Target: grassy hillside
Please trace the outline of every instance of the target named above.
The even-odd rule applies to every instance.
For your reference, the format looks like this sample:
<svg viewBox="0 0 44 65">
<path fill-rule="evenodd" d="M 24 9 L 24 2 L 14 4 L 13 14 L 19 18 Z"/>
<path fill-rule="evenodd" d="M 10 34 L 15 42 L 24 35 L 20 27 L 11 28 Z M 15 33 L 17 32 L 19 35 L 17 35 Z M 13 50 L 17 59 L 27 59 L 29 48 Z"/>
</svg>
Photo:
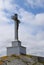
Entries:
<svg viewBox="0 0 44 65">
<path fill-rule="evenodd" d="M 38 58 L 36 56 L 28 55 L 23 55 L 15 56 L 17 55 L 12 55 L 10 56 L 6 56 L 0 57 L 0 65 L 44 65 L 44 61 L 43 63 L 39 62 L 38 63 Z"/>
</svg>

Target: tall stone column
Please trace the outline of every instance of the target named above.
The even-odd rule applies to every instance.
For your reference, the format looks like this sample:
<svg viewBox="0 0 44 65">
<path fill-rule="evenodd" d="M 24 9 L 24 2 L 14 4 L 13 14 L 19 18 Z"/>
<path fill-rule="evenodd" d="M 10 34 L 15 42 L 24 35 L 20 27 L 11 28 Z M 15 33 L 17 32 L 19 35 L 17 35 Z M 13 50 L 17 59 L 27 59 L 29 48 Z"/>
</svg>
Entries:
<svg viewBox="0 0 44 65">
<path fill-rule="evenodd" d="M 15 40 L 18 40 L 18 29 L 20 21 L 18 19 L 18 15 L 16 13 L 13 17 L 12 15 L 12 19 L 14 20 L 15 26 Z"/>
<path fill-rule="evenodd" d="M 15 23 L 15 32 L 14 30 L 15 34 L 15 40 L 18 40 L 18 35 L 17 24 L 17 20 Z"/>
</svg>

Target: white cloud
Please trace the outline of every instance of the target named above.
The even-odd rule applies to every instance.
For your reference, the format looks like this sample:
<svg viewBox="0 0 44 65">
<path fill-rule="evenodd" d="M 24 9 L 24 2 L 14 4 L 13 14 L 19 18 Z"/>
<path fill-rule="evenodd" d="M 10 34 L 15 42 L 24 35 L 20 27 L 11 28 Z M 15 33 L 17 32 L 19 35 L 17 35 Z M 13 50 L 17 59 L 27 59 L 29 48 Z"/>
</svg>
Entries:
<svg viewBox="0 0 44 65">
<path fill-rule="evenodd" d="M 6 17 L 4 12 L 0 11 L 0 24 L 5 24 L 9 22 L 10 20 Z"/>
<path fill-rule="evenodd" d="M 9 40 L 7 39 L 13 38 L 12 32 L 13 33 L 14 28 L 13 25 L 9 25 L 7 24 L 5 25 L 1 25 L 0 28 L 0 41 L 4 41 Z M 11 38 L 11 34 L 12 36 Z M 5 40 L 5 39 L 6 39 L 6 40 Z"/>
<path fill-rule="evenodd" d="M 27 3 L 33 8 L 40 7 L 44 7 L 44 0 L 27 0 Z"/>
<path fill-rule="evenodd" d="M 3 2 L 4 4 L 3 0 L 0 0 L 0 10 L 3 10 L 4 8 Z"/>
<path fill-rule="evenodd" d="M 7 24 L 3 25 L 3 23 L 0 27 L 0 55 L 1 53 L 0 57 L 1 56 L 6 54 L 6 47 L 12 46 L 11 45 L 11 41 L 14 40 L 14 25 L 12 24 L 13 25 L 8 24 L 10 25 Z"/>
<path fill-rule="evenodd" d="M 44 25 L 44 13 L 37 14 L 35 15 L 30 12 L 28 12 L 22 9 L 19 9 L 20 14 L 22 18 L 22 22 L 23 21 L 27 23 L 29 23 L 33 25 Z"/>
<path fill-rule="evenodd" d="M 16 12 L 17 13 L 19 11 L 16 9 L 20 7 L 15 3 L 16 4 L 12 4 L 13 1 L 16 2 L 13 0 L 14 1 L 10 0 L 5 0 L 4 2 L 4 6 L 7 11 L 9 11 L 10 16 L 11 14 L 12 12 L 12 14 Z"/>
<path fill-rule="evenodd" d="M 35 24 L 44 25 L 44 13 L 39 13 L 41 14 L 37 14 L 35 17 Z"/>
</svg>

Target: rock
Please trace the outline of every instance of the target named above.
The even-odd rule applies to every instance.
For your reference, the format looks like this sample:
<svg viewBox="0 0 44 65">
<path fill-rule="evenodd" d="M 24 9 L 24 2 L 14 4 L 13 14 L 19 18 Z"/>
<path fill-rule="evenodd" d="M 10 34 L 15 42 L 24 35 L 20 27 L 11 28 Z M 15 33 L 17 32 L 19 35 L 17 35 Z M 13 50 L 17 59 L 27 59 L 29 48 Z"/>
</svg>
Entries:
<svg viewBox="0 0 44 65">
<path fill-rule="evenodd" d="M 38 57 L 36 56 L 31 56 L 31 57 L 27 55 L 19 55 L 21 56 L 11 55 L 13 56 L 9 56 L 8 58 L 2 60 L 6 61 L 6 60 L 11 62 L 7 62 L 7 65 L 43 65 L 43 63 L 38 62 Z M 3 65 L 6 65 L 4 62 Z"/>
</svg>

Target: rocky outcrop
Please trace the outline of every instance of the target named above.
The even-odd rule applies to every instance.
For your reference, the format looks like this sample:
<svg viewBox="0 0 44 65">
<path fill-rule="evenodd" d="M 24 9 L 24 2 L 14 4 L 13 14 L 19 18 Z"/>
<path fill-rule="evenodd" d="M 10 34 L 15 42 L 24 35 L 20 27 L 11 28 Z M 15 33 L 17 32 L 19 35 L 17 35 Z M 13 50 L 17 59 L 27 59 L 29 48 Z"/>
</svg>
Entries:
<svg viewBox="0 0 44 65">
<path fill-rule="evenodd" d="M 38 61 L 38 57 L 29 55 L 21 55 L 19 56 L 13 55 L 10 56 L 6 57 L 8 56 L 4 57 L 3 56 L 0 60 L 2 63 L 3 64 L 0 64 L 1 65 L 44 65 L 44 63 L 42 63 Z"/>
</svg>

